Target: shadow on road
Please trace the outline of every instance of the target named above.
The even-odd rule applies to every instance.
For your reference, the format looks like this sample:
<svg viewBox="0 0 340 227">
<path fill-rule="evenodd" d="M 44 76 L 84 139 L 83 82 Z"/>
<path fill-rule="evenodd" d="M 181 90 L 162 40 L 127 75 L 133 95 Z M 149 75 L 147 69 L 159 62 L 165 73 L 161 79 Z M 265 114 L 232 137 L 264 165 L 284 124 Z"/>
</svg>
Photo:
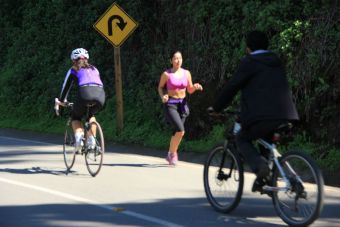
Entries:
<svg viewBox="0 0 340 227">
<path fill-rule="evenodd" d="M 103 164 L 103 166 L 120 167 L 136 167 L 153 168 L 173 168 L 173 167 L 167 164 L 149 164 L 145 163 L 137 164 L 124 164 L 114 163 L 112 164 Z"/>
<path fill-rule="evenodd" d="M 38 227 L 42 226 L 46 227 L 61 226 L 131 226 L 165 226 L 147 221 L 125 212 L 131 211 L 144 217 L 148 216 L 183 226 L 205 227 L 232 226 L 266 226 L 284 226 L 284 224 L 277 224 L 261 222 L 256 220 L 251 220 L 244 217 L 237 217 L 230 215 L 219 214 L 209 207 L 206 203 L 205 198 L 194 198 L 190 199 L 174 199 L 162 200 L 150 203 L 107 204 L 109 206 L 119 208 L 110 210 L 90 205 L 82 204 L 51 204 L 15 206 L 0 206 L 0 212 L 5 219 L 0 220 L 0 226 L 34 226 Z M 269 207 L 262 207 L 261 215 L 266 214 Z"/>
<path fill-rule="evenodd" d="M 0 164 L 1 164 L 22 163 L 36 160 L 35 156 L 36 157 L 48 156 L 53 155 L 60 155 L 61 161 L 62 159 L 62 152 L 60 151 L 49 151 L 44 147 L 28 145 L 27 146 L 23 146 L 23 148 L 19 150 L 17 145 L 16 148 L 18 149 L 6 149 L 4 150 L 1 145 L 0 147 L 2 148 L 0 151 Z"/>
<path fill-rule="evenodd" d="M 26 168 L 21 169 L 7 168 L 0 169 L 0 173 L 4 173 L 23 174 L 41 174 L 60 175 L 67 175 L 66 172 L 66 170 L 55 170 L 37 166 L 38 167 Z M 81 176 L 87 176 L 87 174 L 81 174 L 76 171 L 75 171 L 72 170 L 67 173 L 69 174 Z"/>
<path fill-rule="evenodd" d="M 0 168 L 0 173 L 3 172 L 17 174 L 43 174 L 60 175 L 64 175 L 67 173 L 63 170 L 60 170 L 46 169 L 39 167 L 34 167 L 30 168 L 17 168 L 19 169 L 11 168 Z M 74 171 L 69 172 L 72 173 L 74 173 Z"/>
<path fill-rule="evenodd" d="M 135 226 L 165 226 L 144 220 L 139 217 L 151 217 L 183 226 L 207 227 L 232 226 L 287 226 L 277 216 L 273 209 L 271 201 L 267 198 L 247 198 L 241 201 L 240 206 L 230 214 L 222 214 L 214 211 L 207 202 L 205 198 L 175 198 L 173 199 L 160 200 L 148 203 L 101 204 L 107 208 L 84 204 L 46 204 L 34 205 L 12 206 L 0 206 L 0 212 L 2 217 L 6 217 L 0 220 L 0 226 L 33 226 L 38 227 L 42 226 L 46 227 L 59 226 Z M 339 217 L 335 212 L 331 213 L 327 211 L 328 215 L 324 215 L 312 226 L 339 226 L 340 222 Z M 337 209 L 338 204 L 329 204 L 324 208 L 328 211 Z M 335 221 L 324 223 L 326 219 Z"/>
</svg>

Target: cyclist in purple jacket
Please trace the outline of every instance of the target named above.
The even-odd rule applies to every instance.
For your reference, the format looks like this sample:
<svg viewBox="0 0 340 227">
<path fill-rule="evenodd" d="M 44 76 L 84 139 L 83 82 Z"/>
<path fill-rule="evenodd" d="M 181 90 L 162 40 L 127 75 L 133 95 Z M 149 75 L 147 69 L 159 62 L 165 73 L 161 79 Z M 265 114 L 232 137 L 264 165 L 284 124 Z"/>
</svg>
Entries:
<svg viewBox="0 0 340 227">
<path fill-rule="evenodd" d="M 75 140 L 76 142 L 75 147 L 78 152 L 81 148 L 81 143 L 84 133 L 83 126 L 81 122 L 82 118 L 86 115 L 87 108 L 87 104 L 96 104 L 91 106 L 89 110 L 89 122 L 97 121 L 96 120 L 94 115 L 103 108 L 105 101 L 105 94 L 99 72 L 96 67 L 88 63 L 89 56 L 88 51 L 82 48 L 78 48 L 73 50 L 70 57 L 73 63 L 72 67 L 68 71 L 65 78 L 60 95 L 59 100 L 62 102 L 67 102 L 67 97 L 72 86 L 74 83 L 78 88 L 78 92 L 76 100 L 73 107 L 71 115 L 72 119 L 72 126 L 75 136 Z M 96 143 L 95 142 L 93 135 L 89 135 L 88 144 L 90 146 Z"/>
</svg>

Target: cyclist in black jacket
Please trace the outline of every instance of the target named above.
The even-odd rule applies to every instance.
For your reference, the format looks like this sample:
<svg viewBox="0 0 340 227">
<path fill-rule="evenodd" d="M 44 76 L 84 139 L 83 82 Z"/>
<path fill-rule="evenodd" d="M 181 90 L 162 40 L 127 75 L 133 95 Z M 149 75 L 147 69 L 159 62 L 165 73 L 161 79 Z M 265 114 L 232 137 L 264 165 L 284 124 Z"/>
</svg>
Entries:
<svg viewBox="0 0 340 227">
<path fill-rule="evenodd" d="M 273 131 L 280 125 L 289 121 L 295 121 L 299 119 L 298 113 L 294 104 L 283 64 L 277 56 L 267 49 L 268 45 L 268 40 L 265 34 L 259 31 L 252 31 L 247 34 L 246 39 L 246 49 L 247 55 L 242 60 L 236 72 L 226 84 L 213 105 L 214 111 L 218 112 L 228 106 L 238 91 L 241 91 L 241 122 L 242 128 L 237 137 L 237 141 L 238 149 L 252 170 L 257 176 L 253 186 L 252 191 L 261 191 L 262 187 L 267 183 L 266 178 L 269 173 L 269 169 L 265 157 L 260 154 L 254 146 L 252 141 L 259 138 L 267 139 Z"/>
</svg>

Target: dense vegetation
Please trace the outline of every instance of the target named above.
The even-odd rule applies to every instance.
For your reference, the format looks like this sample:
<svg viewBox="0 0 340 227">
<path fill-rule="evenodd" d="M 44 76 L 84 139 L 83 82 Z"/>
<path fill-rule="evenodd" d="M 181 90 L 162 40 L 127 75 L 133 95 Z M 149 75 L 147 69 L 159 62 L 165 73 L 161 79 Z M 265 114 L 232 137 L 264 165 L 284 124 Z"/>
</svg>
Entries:
<svg viewBox="0 0 340 227">
<path fill-rule="evenodd" d="M 200 82 L 205 88 L 204 93 L 191 95 L 189 99 L 192 113 L 187 123 L 186 141 L 181 146 L 182 150 L 199 151 L 205 150 L 223 137 L 223 125 L 212 126 L 204 111 L 211 101 L 222 84 L 231 76 L 244 52 L 243 37 L 246 31 L 256 28 L 265 31 L 271 39 L 270 49 L 279 54 L 287 65 L 287 71 L 302 120 L 297 129 L 297 136 L 292 144 L 306 147 L 324 165 L 333 170 L 339 168 L 340 153 L 339 148 L 340 136 L 338 132 L 340 111 L 339 42 L 340 38 L 339 5 L 337 1 L 284 0 L 280 1 L 248 0 L 218 0 L 214 1 L 192 0 L 121 0 L 116 2 L 140 25 L 121 47 L 121 52 L 124 98 L 124 131 L 117 136 L 115 122 L 114 61 L 113 48 L 92 26 L 95 22 L 113 2 L 106 0 L 18 0 L 14 1 L 3 0 L 0 9 L 0 83 L 1 87 L 0 94 L 0 126 L 61 133 L 65 119 L 56 118 L 53 114 L 53 98 L 58 96 L 66 72 L 70 66 L 69 54 L 73 48 L 83 47 L 89 50 L 91 62 L 98 67 L 106 85 L 107 103 L 105 110 L 99 115 L 106 137 L 117 142 L 134 143 L 166 149 L 170 135 L 164 122 L 160 100 L 156 89 L 161 72 L 169 66 L 169 55 L 171 51 L 177 49 L 182 51 L 184 58 L 184 67 L 191 71 L 194 81 Z"/>
</svg>

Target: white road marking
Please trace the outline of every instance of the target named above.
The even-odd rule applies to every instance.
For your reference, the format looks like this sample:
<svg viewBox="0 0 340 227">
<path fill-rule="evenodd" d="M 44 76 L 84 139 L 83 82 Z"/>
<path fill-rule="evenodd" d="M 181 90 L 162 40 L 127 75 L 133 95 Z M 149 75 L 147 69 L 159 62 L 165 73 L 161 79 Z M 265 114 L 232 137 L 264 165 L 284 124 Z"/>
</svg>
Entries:
<svg viewBox="0 0 340 227">
<path fill-rule="evenodd" d="M 3 178 L 0 177 L 0 181 L 6 183 L 14 185 L 32 189 L 35 190 L 40 191 L 68 199 L 79 202 L 92 205 L 106 210 L 112 211 L 139 219 L 164 226 L 175 227 L 181 227 L 183 226 L 173 223 L 169 222 L 165 220 L 160 219 L 145 215 L 124 209 L 125 208 L 114 207 L 106 205 L 101 204 L 95 201 L 80 197 L 61 192 L 54 190 L 49 189 L 34 185 L 24 183 Z"/>
</svg>

